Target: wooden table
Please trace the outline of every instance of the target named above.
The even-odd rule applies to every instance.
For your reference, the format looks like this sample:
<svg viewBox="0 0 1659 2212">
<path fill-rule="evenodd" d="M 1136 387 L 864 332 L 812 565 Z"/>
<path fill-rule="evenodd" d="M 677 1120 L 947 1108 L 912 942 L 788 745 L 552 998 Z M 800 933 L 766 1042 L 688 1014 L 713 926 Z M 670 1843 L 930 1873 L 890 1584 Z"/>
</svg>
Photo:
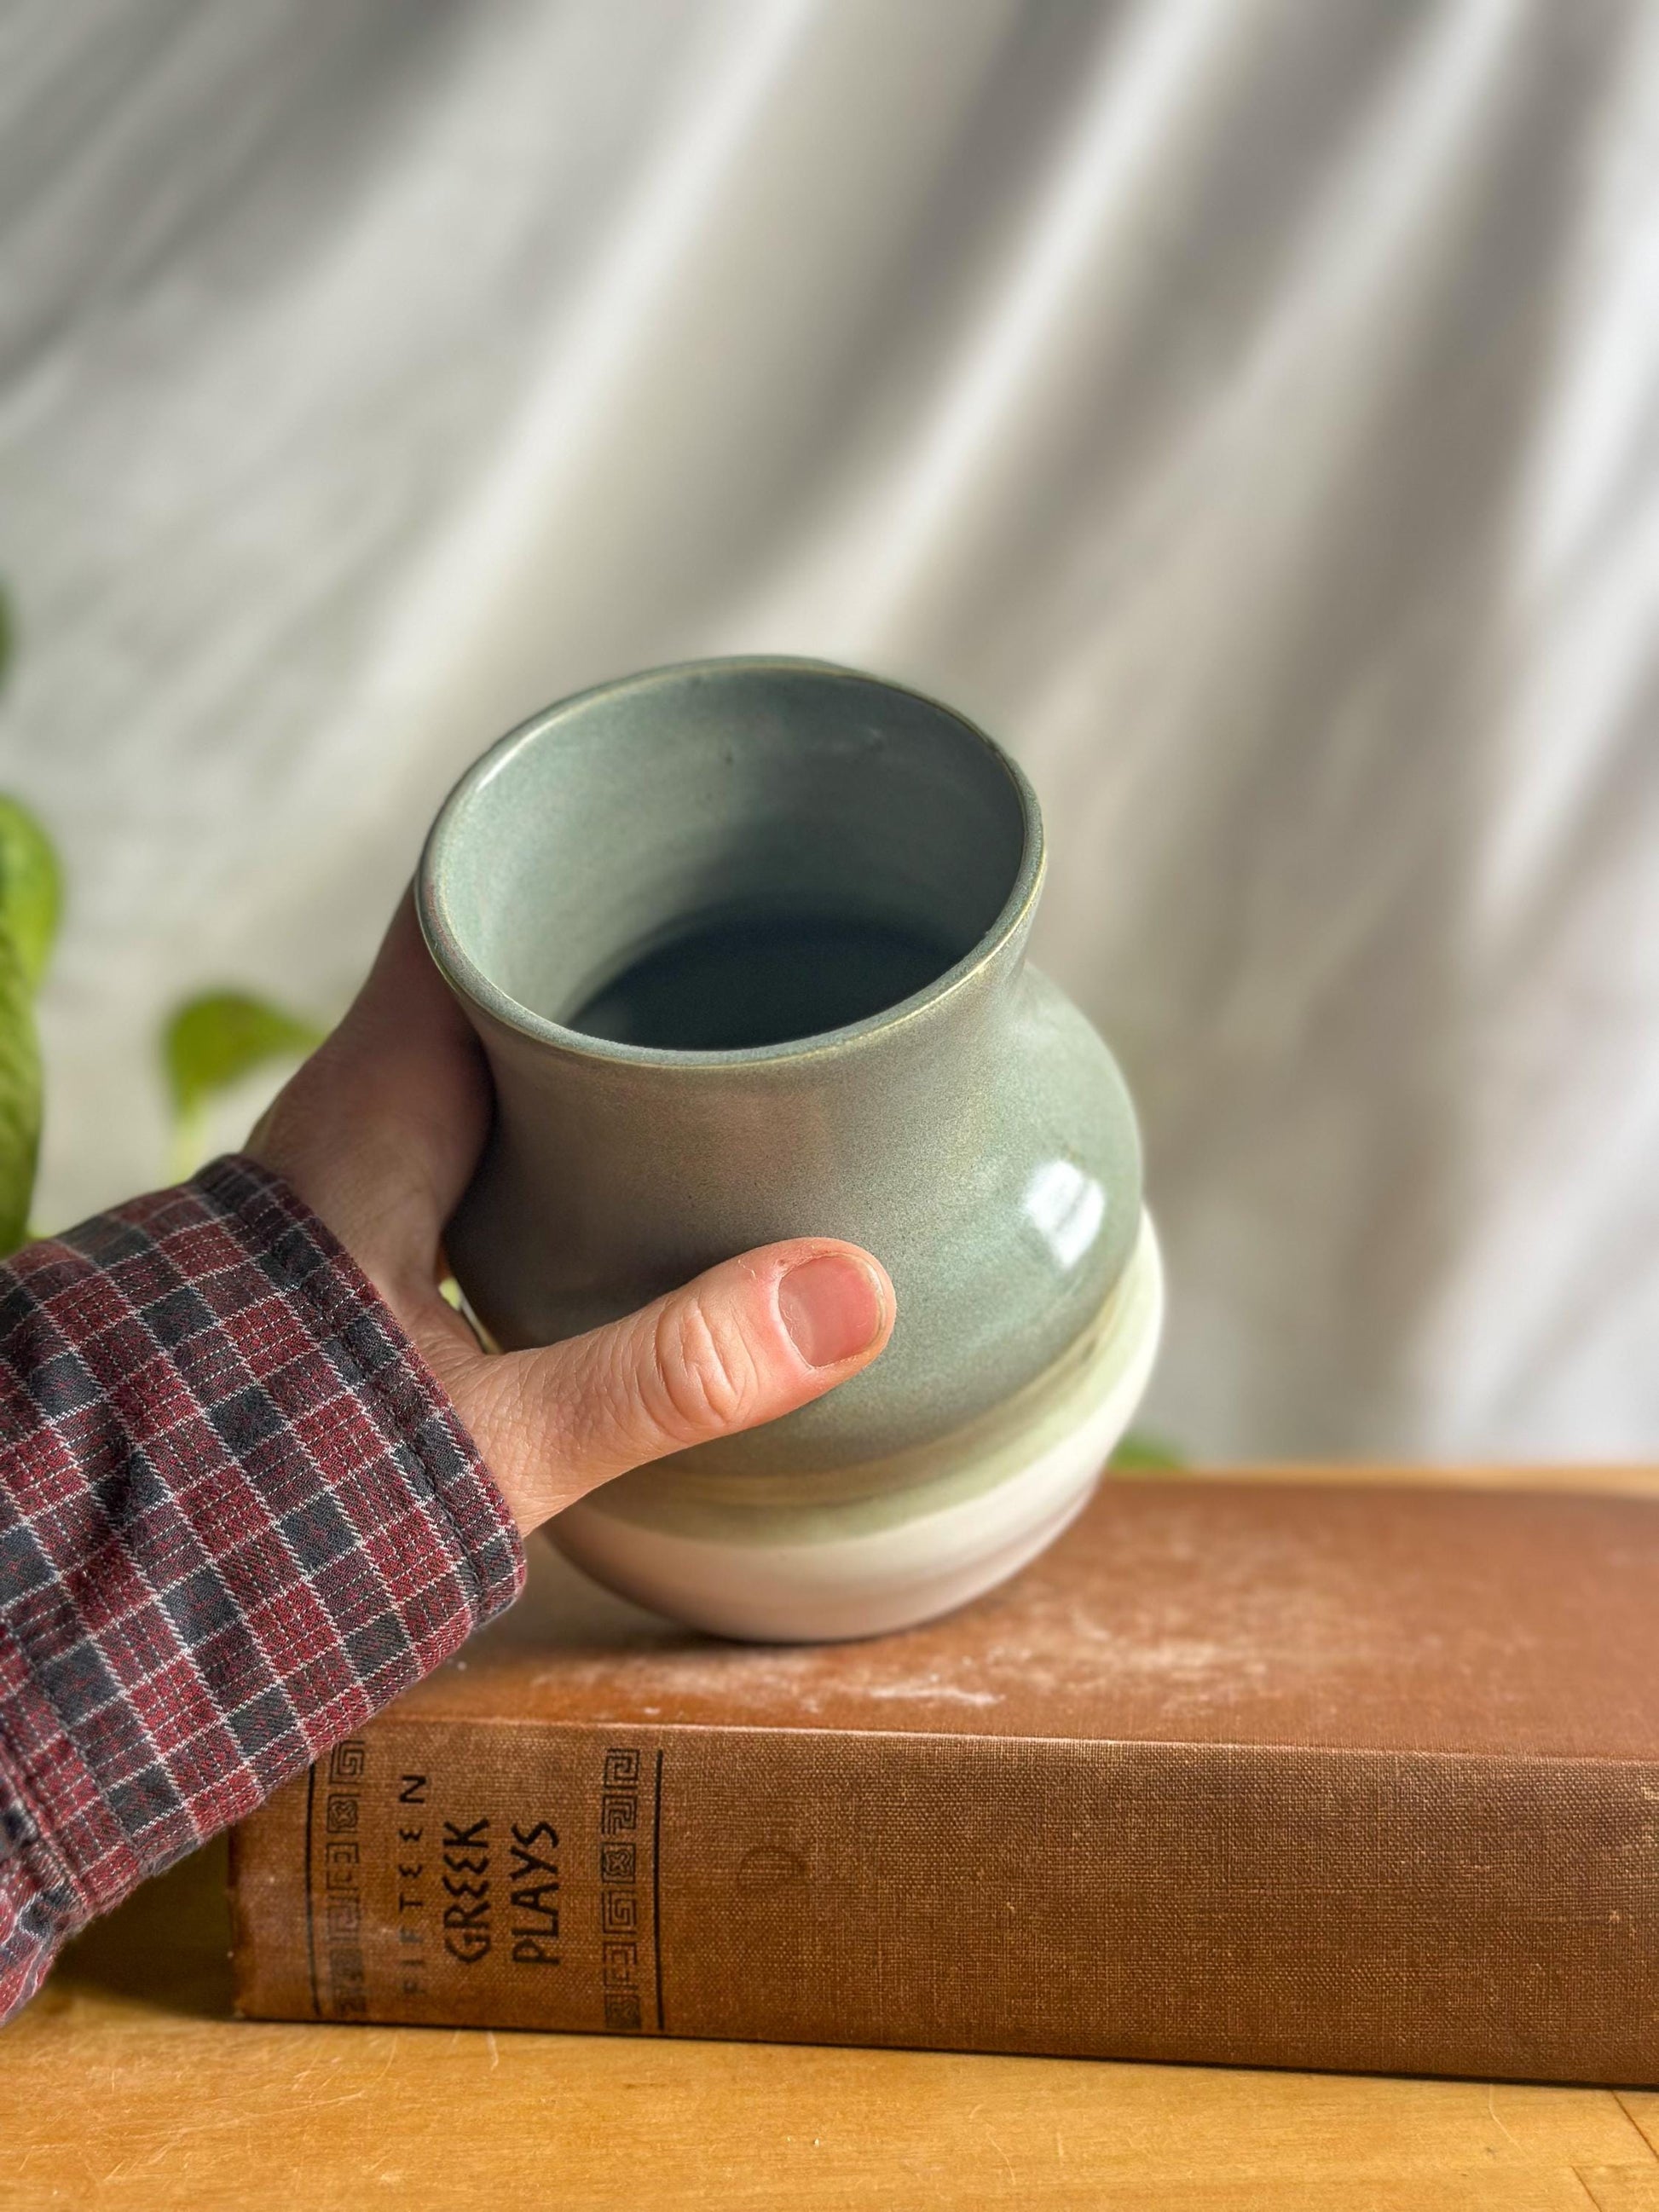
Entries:
<svg viewBox="0 0 1659 2212">
<path fill-rule="evenodd" d="M 1659 2212 L 1659 2094 L 1076 2062 L 510 2033 L 240 2023 L 230 2021 L 222 1846 L 177 1867 L 73 1946 L 39 1999 L 0 2034 L 0 2208 L 135 2207 L 144 2212 L 362 2207 L 649 2212 L 843 2212 L 843 2208 L 1121 2208 L 1127 2212 Z"/>
</svg>

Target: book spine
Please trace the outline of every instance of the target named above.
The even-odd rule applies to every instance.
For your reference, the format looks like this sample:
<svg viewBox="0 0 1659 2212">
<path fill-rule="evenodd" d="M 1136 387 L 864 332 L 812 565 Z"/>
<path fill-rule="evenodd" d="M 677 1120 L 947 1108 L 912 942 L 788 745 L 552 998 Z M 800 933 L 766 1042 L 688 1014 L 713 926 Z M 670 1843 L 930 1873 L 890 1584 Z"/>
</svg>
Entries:
<svg viewBox="0 0 1659 2212">
<path fill-rule="evenodd" d="M 339 1747 L 236 1832 L 232 1907 L 238 2008 L 247 2015 L 775 2039 L 1635 2083 L 1659 2080 L 1659 1769 L 1618 1762 L 696 1728 L 649 1729 L 400 1720 L 394 1712 Z"/>
</svg>

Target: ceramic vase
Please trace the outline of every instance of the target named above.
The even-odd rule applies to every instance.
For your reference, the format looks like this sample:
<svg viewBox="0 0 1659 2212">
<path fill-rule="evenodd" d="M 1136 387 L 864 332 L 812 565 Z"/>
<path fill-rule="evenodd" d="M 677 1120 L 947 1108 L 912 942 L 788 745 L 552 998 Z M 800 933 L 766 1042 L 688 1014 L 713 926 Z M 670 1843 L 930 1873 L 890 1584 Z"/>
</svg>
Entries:
<svg viewBox="0 0 1659 2212">
<path fill-rule="evenodd" d="M 476 1314 L 503 1347 L 552 1341 L 616 1318 L 734 1252 L 796 1234 L 848 1237 L 878 1254 L 893 1278 L 899 1318 L 888 1349 L 871 1368 L 811 1405 L 754 1431 L 654 1463 L 592 1494 L 551 1524 L 552 1540 L 594 1577 L 653 1608 L 728 1637 L 799 1641 L 869 1634 L 927 1619 L 991 1587 L 1034 1556 L 1080 1508 L 1144 1389 L 1161 1326 L 1161 1281 L 1131 1100 L 1107 1048 L 1081 1014 L 1024 957 L 1044 867 L 1036 796 L 1013 761 L 960 714 L 898 686 L 815 662 L 754 659 L 688 664 L 606 684 L 550 708 L 501 741 L 463 777 L 435 821 L 422 860 L 417 899 L 427 945 L 483 1040 L 497 1094 L 492 1140 L 447 1234 L 451 1262 Z"/>
</svg>

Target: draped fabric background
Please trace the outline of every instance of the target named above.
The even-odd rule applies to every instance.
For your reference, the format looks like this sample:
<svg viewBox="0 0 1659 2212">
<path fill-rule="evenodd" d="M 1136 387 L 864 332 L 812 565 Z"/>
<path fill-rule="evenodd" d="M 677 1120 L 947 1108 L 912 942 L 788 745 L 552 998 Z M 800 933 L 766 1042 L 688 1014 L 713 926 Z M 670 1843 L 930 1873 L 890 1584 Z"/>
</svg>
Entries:
<svg viewBox="0 0 1659 2212">
<path fill-rule="evenodd" d="M 40 1219 L 55 1224 L 165 1176 L 156 1024 L 182 992 L 229 980 L 331 1017 L 364 967 L 441 792 L 487 739 L 548 699 L 624 669 L 703 652 L 783 648 L 874 666 L 960 703 L 1012 744 L 1044 798 L 1054 852 L 1036 953 L 1112 1037 L 1141 1105 L 1174 1303 L 1152 1418 L 1200 1454 L 1622 1455 L 1659 1450 L 1659 18 L 1648 0 L 17 0 L 0 15 L 0 558 L 22 630 L 15 684 L 0 709 L 0 778 L 42 811 L 65 849 L 73 904 L 45 1013 L 52 1090 Z"/>
</svg>

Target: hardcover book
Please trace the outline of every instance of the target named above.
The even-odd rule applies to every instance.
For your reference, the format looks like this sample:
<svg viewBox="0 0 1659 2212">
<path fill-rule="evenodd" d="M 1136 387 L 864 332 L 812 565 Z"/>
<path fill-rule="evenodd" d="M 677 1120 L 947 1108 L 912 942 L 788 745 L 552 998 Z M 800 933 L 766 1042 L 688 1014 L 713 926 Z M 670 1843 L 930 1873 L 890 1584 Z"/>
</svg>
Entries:
<svg viewBox="0 0 1659 2212">
<path fill-rule="evenodd" d="M 537 1541 L 527 1595 L 462 1654 L 263 1808 L 233 1838 L 233 1912 L 239 2009 L 256 2017 L 430 2022 L 1639 2083 L 1659 2082 L 1659 1513 L 1642 1498 L 1278 1480 L 1111 1479 L 1065 1538 L 1008 1587 L 932 1626 L 860 1644 L 793 1648 L 720 1644 L 609 1598 Z"/>
</svg>

